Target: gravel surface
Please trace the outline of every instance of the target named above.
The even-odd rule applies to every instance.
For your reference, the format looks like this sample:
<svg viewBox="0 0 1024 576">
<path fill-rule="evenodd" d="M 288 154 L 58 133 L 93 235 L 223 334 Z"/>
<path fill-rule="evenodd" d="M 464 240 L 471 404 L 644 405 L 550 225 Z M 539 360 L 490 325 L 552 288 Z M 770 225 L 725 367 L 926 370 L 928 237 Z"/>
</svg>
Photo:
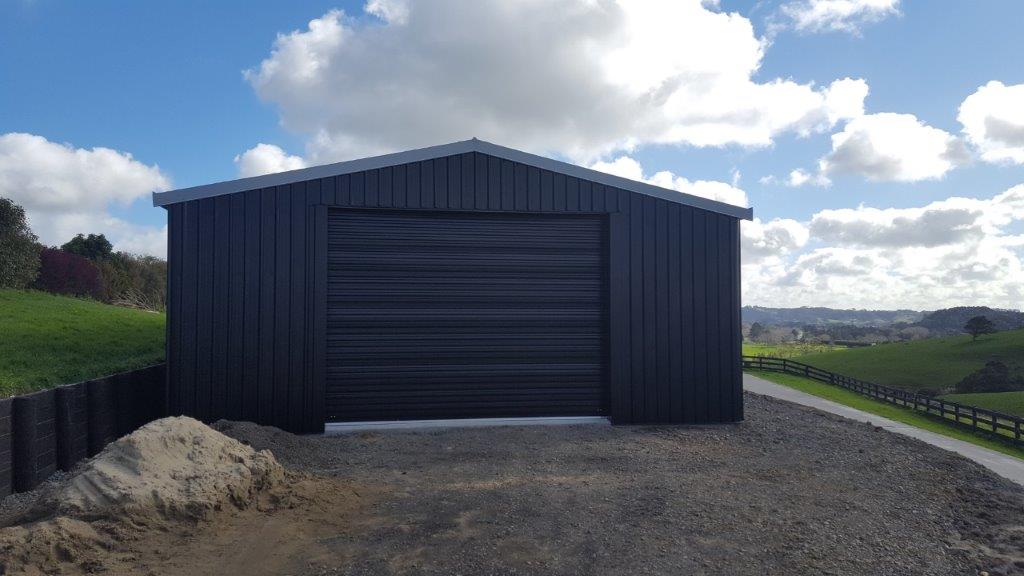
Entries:
<svg viewBox="0 0 1024 576">
<path fill-rule="evenodd" d="M 303 566 L 295 574 L 684 574 L 759 575 L 770 574 L 903 575 L 1024 574 L 1024 489 L 959 456 L 867 425 L 773 399 L 746 394 L 746 421 L 738 425 L 703 427 L 536 427 L 373 433 L 333 437 L 301 437 L 246 423 L 220 422 L 214 427 L 259 449 L 269 448 L 286 467 L 327 476 L 358 493 L 362 503 L 309 537 L 308 551 L 293 537 L 288 554 Z"/>
</svg>

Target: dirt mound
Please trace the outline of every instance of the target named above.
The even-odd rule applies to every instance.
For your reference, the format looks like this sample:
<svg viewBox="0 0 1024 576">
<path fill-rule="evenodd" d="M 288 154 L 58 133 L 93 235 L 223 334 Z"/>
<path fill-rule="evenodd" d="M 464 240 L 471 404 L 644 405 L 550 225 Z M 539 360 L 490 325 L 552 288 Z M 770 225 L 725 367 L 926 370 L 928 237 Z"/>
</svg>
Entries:
<svg viewBox="0 0 1024 576">
<path fill-rule="evenodd" d="M 10 523 L 20 525 L 0 529 L 0 574 L 46 572 L 72 565 L 87 571 L 94 558 L 102 553 L 109 556 L 116 542 L 130 536 L 131 531 L 143 526 L 172 531 L 178 525 L 191 525 L 226 507 L 244 509 L 257 503 L 283 482 L 286 473 L 269 451 L 257 451 L 191 418 L 173 417 L 155 421 L 112 443 L 69 475 L 41 488 L 31 504 Z"/>
<path fill-rule="evenodd" d="M 111 444 L 50 494 L 41 499 L 36 509 L 84 519 L 109 518 L 115 515 L 127 515 L 144 520 L 153 515 L 168 519 L 197 519 L 229 503 L 242 509 L 253 502 L 256 494 L 277 484 L 283 476 L 283 470 L 269 451 L 257 451 L 189 417 L 171 417 L 152 422 Z"/>
<path fill-rule="evenodd" d="M 30 574 L 65 573 L 67 567 L 75 567 L 87 573 L 101 566 L 116 548 L 116 542 L 112 536 L 84 521 L 65 517 L 56 518 L 31 524 L 0 529 L 0 574 Z"/>
</svg>

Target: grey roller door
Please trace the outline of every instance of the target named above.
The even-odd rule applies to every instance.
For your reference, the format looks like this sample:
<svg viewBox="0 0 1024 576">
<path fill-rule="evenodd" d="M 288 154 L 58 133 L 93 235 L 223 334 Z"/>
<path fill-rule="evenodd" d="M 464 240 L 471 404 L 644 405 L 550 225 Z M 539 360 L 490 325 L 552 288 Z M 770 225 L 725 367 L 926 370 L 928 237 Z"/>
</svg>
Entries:
<svg viewBox="0 0 1024 576">
<path fill-rule="evenodd" d="M 334 210 L 329 215 L 328 288 L 328 346 L 326 396 L 328 421 L 584 415 L 605 415 L 607 403 L 607 310 L 605 226 L 601 216 Z"/>
</svg>

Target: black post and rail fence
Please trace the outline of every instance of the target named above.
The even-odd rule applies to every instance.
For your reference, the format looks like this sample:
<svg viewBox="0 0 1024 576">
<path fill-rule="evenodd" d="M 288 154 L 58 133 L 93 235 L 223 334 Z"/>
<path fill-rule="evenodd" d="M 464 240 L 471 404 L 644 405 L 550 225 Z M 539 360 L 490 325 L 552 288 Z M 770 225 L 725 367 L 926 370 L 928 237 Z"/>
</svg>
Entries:
<svg viewBox="0 0 1024 576">
<path fill-rule="evenodd" d="M 32 490 L 58 470 L 71 470 L 80 460 L 98 453 L 110 442 L 146 423 L 166 415 L 166 369 L 164 363 L 141 369 L 0 400 L 0 499 L 12 493 Z"/>
<path fill-rule="evenodd" d="M 790 359 L 755 356 L 742 356 L 743 369 L 784 373 L 796 375 L 837 386 L 874 399 L 936 417 L 959 426 L 988 434 L 1020 447 L 1024 447 L 1024 418 L 929 396 L 861 380 L 832 372 Z"/>
</svg>

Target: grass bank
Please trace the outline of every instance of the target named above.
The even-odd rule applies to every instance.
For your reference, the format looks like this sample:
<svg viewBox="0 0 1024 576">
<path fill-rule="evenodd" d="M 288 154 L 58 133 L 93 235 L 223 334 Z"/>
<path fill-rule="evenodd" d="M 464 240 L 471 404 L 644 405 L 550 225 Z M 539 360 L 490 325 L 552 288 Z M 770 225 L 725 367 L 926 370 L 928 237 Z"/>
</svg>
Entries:
<svg viewBox="0 0 1024 576">
<path fill-rule="evenodd" d="M 871 347 L 808 354 L 800 357 L 800 361 L 830 371 L 893 387 L 910 390 L 921 389 L 940 389 L 952 387 L 967 375 L 983 367 L 988 360 L 997 359 L 1005 363 L 1013 370 L 1024 371 L 1024 329 L 983 336 L 974 341 L 968 335 L 928 339 L 911 342 L 879 344 Z M 1003 407 L 991 406 L 991 408 L 1005 411 Z"/>
<path fill-rule="evenodd" d="M 165 315 L 102 304 L 92 301 L 58 296 L 34 291 L 0 290 L 0 398 L 129 370 L 160 362 L 164 359 Z"/>
<path fill-rule="evenodd" d="M 1016 392 L 986 393 L 960 394 L 953 394 L 941 396 L 944 399 L 964 404 L 1024 417 L 1024 392 Z"/>
<path fill-rule="evenodd" d="M 865 397 L 845 389 L 794 375 L 769 372 L 750 371 L 750 373 L 766 380 L 866 412 L 949 437 L 964 441 L 1019 458 L 1024 459 L 1024 450 L 1012 446 L 1006 443 L 993 439 L 982 433 L 977 433 L 960 428 L 951 423 L 945 423 L 941 418 L 928 416 L 918 412 Z"/>
</svg>

